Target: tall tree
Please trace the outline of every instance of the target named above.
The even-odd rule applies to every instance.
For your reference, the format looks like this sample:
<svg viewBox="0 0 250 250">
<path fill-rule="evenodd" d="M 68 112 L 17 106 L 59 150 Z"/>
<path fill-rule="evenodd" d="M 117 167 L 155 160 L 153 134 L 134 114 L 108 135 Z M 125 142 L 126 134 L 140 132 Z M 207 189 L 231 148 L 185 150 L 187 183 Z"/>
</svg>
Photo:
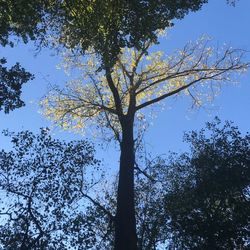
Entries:
<svg viewBox="0 0 250 250">
<path fill-rule="evenodd" d="M 115 109 L 101 104 L 102 110 L 109 111 L 120 125 L 122 132 L 120 137 L 121 155 L 120 181 L 118 191 L 118 197 L 116 249 L 136 249 L 136 233 L 134 212 L 133 187 L 134 145 L 133 127 L 135 112 L 141 109 L 178 92 L 188 87 L 172 89 L 162 95 L 140 105 L 137 105 L 135 96 L 143 95 L 144 91 L 148 91 L 164 82 L 164 78 L 158 79 L 151 75 L 152 79 L 148 79 L 149 86 L 145 87 L 145 78 L 142 84 L 133 77 L 138 66 L 136 61 L 132 69 L 126 68 L 127 74 L 126 79 L 130 86 L 126 89 L 130 104 L 124 108 L 124 99 L 116 85 L 118 81 L 113 79 L 121 50 L 126 47 L 135 48 L 140 56 L 137 59 L 139 64 L 141 57 L 146 55 L 149 44 L 157 42 L 157 31 L 170 26 L 173 19 L 181 19 L 190 11 L 198 11 L 207 0 L 197 0 L 172 2 L 167 0 L 156 1 L 152 0 L 142 1 L 104 1 L 100 0 L 96 1 L 69 0 L 59 1 L 43 0 L 29 1 L 23 0 L 18 2 L 10 0 L 2 3 L 3 12 L 0 21 L 7 20 L 2 29 L 5 41 L 12 33 L 19 34 L 24 38 L 38 39 L 42 45 L 62 46 L 78 52 L 82 55 L 91 50 L 95 52 L 100 60 L 99 68 L 102 72 L 107 86 L 110 91 L 110 100 L 114 102 Z M 235 69 L 234 64 L 230 67 L 218 68 L 218 75 L 212 74 L 210 70 L 200 78 L 189 82 L 190 86 L 199 81 L 218 77 L 223 73 Z M 188 77 L 184 82 L 189 81 L 194 75 L 190 75 L 183 73 L 182 78 Z M 171 80 L 172 70 L 165 68 L 170 74 L 165 80 Z M 157 83 L 151 85 L 150 81 Z M 194 62 L 191 67 L 196 67 Z M 176 69 L 172 63 L 171 67 Z M 204 69 L 197 73 L 206 71 Z M 120 136 L 115 132 L 116 137 Z M 83 111 L 83 116 L 87 115 Z"/>
<path fill-rule="evenodd" d="M 119 142 L 121 155 L 120 160 L 118 190 L 116 221 L 115 249 L 137 249 L 137 241 L 135 217 L 134 194 L 135 143 L 137 138 L 134 132 L 141 129 L 137 126 L 144 122 L 144 109 L 165 99 L 182 93 L 191 97 L 195 104 L 199 105 L 217 91 L 221 81 L 230 81 L 230 75 L 236 72 L 242 72 L 248 67 L 248 63 L 242 63 L 244 51 L 227 48 L 223 51 L 213 51 L 213 48 L 208 46 L 208 41 L 203 38 L 194 44 L 190 43 L 173 55 L 165 56 L 160 52 L 148 54 L 147 50 L 152 43 L 146 42 L 141 50 L 132 49 L 124 50 L 120 55 L 109 76 L 106 70 L 96 72 L 100 68 L 98 62 L 93 54 L 86 62 L 79 61 L 75 64 L 78 58 L 67 58 L 67 63 L 73 62 L 74 66 L 78 65 L 81 73 L 86 78 L 70 82 L 64 90 L 55 89 L 43 102 L 46 115 L 65 128 L 82 129 L 88 126 L 97 126 L 98 130 L 112 129 L 114 138 Z"/>
<path fill-rule="evenodd" d="M 179 159 L 175 159 L 172 165 L 173 176 L 169 180 L 171 188 L 165 199 L 166 213 L 170 216 L 169 225 L 173 235 L 171 242 L 174 249 L 188 249 L 192 250 L 199 249 L 249 249 L 250 226 L 249 228 L 250 212 L 249 208 L 250 202 L 250 138 L 249 134 L 243 136 L 239 131 L 232 123 L 227 123 L 221 127 L 220 120 L 214 122 L 208 123 L 207 128 L 198 132 L 193 132 L 186 135 L 186 141 L 191 144 L 191 154 L 182 155 Z"/>
</svg>

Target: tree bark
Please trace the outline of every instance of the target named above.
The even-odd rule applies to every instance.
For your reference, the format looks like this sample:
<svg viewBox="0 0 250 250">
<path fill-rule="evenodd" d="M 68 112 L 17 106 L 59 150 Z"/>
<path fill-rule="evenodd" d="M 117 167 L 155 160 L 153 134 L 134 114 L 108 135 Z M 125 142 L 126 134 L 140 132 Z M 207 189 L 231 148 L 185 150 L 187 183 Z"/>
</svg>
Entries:
<svg viewBox="0 0 250 250">
<path fill-rule="evenodd" d="M 134 192 L 134 171 L 135 157 L 134 146 L 133 123 L 134 117 L 124 116 L 121 122 L 122 128 L 122 140 L 120 144 L 121 149 L 120 162 L 119 180 L 118 184 L 117 201 L 117 206 L 115 226 L 115 250 L 137 250 L 137 245 L 136 222 L 135 215 Z"/>
</svg>

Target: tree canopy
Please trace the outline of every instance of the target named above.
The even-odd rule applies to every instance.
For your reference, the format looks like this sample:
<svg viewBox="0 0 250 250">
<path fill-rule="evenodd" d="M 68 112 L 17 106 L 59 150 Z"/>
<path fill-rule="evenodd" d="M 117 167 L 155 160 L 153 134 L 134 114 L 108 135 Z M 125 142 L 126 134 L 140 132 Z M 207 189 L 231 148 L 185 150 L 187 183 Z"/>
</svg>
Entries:
<svg viewBox="0 0 250 250">
<path fill-rule="evenodd" d="M 173 19 L 181 19 L 190 11 L 197 11 L 207 0 L 178 1 L 174 4 L 166 0 L 156 1 L 116 1 L 112 0 L 106 1 L 97 0 L 99 1 L 66 0 L 62 1 L 54 0 L 36 0 L 32 1 L 22 0 L 18 1 L 12 0 L 0 1 L 0 45 L 3 46 L 9 45 L 14 46 L 16 38 L 21 38 L 26 44 L 29 40 L 34 40 L 38 46 L 51 46 L 57 49 L 64 47 L 77 51 L 84 54 L 90 50 L 92 50 L 100 56 L 102 62 L 101 67 L 110 67 L 114 65 L 121 48 L 128 47 L 142 48 L 145 41 L 157 42 L 157 30 L 164 29 L 172 24 Z M 0 106 L 7 113 L 15 108 L 25 105 L 20 99 L 21 85 L 29 80 L 32 76 L 26 73 L 17 63 L 8 74 L 5 68 L 1 66 L 1 75 Z M 16 80 L 12 79 L 15 73 Z M 2 59 L 2 65 L 6 62 Z"/>
<path fill-rule="evenodd" d="M 244 62 L 245 51 L 228 47 L 218 50 L 213 47 L 212 41 L 209 38 L 203 37 L 194 42 L 190 42 L 185 45 L 183 49 L 177 50 L 172 54 L 168 55 L 161 51 L 147 53 L 146 51 L 152 44 L 149 42 L 144 45 L 144 49 L 138 50 L 134 48 L 122 50 L 109 78 L 104 70 L 97 72 L 100 63 L 95 55 L 91 55 L 85 60 L 78 56 L 66 55 L 62 65 L 68 72 L 72 69 L 78 69 L 80 73 L 78 78 L 70 80 L 64 89 L 55 87 L 42 102 L 44 110 L 44 114 L 59 125 L 66 129 L 82 131 L 90 126 L 92 131 L 96 127 L 99 132 L 108 128 L 113 132 L 110 136 L 121 142 L 122 136 L 122 117 L 129 116 L 135 116 L 136 125 L 145 122 L 143 110 L 151 105 L 161 103 L 164 99 L 183 94 L 191 98 L 193 105 L 200 106 L 209 101 L 219 92 L 221 85 L 234 80 L 234 74 L 239 74 L 244 72 L 249 66 L 248 62 Z M 104 133 L 107 139 L 107 133 Z"/>
<path fill-rule="evenodd" d="M 186 141 L 191 144 L 191 155 L 185 154 L 173 162 L 172 167 L 172 177 L 169 179 L 171 188 L 165 199 L 166 213 L 170 216 L 169 225 L 172 235 L 172 246 L 176 249 L 208 249 L 249 249 L 250 226 L 249 228 L 250 211 L 249 209 L 250 201 L 250 138 L 249 134 L 242 136 L 237 127 L 228 122 L 222 127 L 218 119 L 217 121 L 207 124 L 207 130 L 204 129 L 199 132 L 194 131 L 186 135 Z"/>
<path fill-rule="evenodd" d="M 186 1 L 184 0 L 172 2 L 167 0 L 156 1 L 152 0 L 142 1 L 116 1 L 112 0 L 104 1 L 98 0 L 94 1 L 72 0 L 66 0 L 62 1 L 54 0 L 36 0 L 31 2 L 26 0 L 18 1 L 9 0 L 0 3 L 0 41 L 2 45 L 12 43 L 9 39 L 12 35 L 16 35 L 20 37 L 26 42 L 30 39 L 40 40 L 43 45 L 53 44 L 66 46 L 67 48 L 78 49 L 82 54 L 92 48 L 99 55 L 103 63 L 107 66 L 112 66 L 116 60 L 121 48 L 128 47 L 134 47 L 140 50 L 146 41 L 157 42 L 157 30 L 171 26 L 174 19 L 182 19 L 189 11 L 198 11 L 207 0 L 196 0 Z"/>
</svg>

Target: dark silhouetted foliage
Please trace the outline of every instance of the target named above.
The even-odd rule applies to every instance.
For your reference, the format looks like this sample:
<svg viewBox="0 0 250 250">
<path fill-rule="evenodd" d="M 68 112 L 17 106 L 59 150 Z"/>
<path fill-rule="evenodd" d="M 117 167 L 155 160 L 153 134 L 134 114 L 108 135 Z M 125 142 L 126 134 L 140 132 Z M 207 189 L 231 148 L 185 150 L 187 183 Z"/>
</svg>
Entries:
<svg viewBox="0 0 250 250">
<path fill-rule="evenodd" d="M 142 250 L 167 249 L 208 249 L 248 249 L 250 233 L 249 222 L 250 214 L 249 210 L 250 196 L 249 188 L 250 184 L 250 135 L 241 135 L 238 129 L 228 122 L 223 126 L 217 121 L 207 124 L 207 130 L 203 129 L 199 132 L 191 132 L 185 136 L 186 141 L 191 144 L 191 154 L 172 154 L 168 160 L 158 157 L 151 161 L 139 158 L 136 165 L 135 186 L 135 198 L 138 244 L 138 249 Z M 7 249 L 108 249 L 114 249 L 116 200 L 115 195 L 118 184 L 112 185 L 108 179 L 108 188 L 101 184 L 98 192 L 92 198 L 85 191 L 97 181 L 91 181 L 89 169 L 97 173 L 98 162 L 94 158 L 92 146 L 87 141 L 63 142 L 51 138 L 48 131 L 43 129 L 40 134 L 36 135 L 27 131 L 17 134 L 5 133 L 12 137 L 13 151 L 0 151 L 0 181 L 1 197 L 0 216 L 1 220 L 0 233 L 0 248 Z"/>
<path fill-rule="evenodd" d="M 94 150 L 92 145 L 86 141 L 79 141 L 65 142 L 54 139 L 50 136 L 48 130 L 42 129 L 40 134 L 36 135 L 30 132 L 26 131 L 15 134 L 6 132 L 6 135 L 11 136 L 11 140 L 13 145 L 13 150 L 9 151 L 0 150 L 0 248 L 7 250 L 20 249 L 25 250 L 44 249 L 87 249 L 93 246 L 96 240 L 95 232 L 91 228 L 91 221 L 82 216 L 78 209 L 82 195 L 83 188 L 86 184 L 84 178 L 87 167 L 93 168 L 98 165 L 94 157 Z"/>
<path fill-rule="evenodd" d="M 9 69 L 8 68 L 4 66 L 7 62 L 5 58 L 1 58 L 3 59 L 0 59 L 0 111 L 4 110 L 5 113 L 8 113 L 13 110 L 17 108 L 19 108 L 25 105 L 20 96 L 22 92 L 21 89 L 23 84 L 32 79 L 33 79 L 33 75 L 26 71 L 21 67 L 19 63 L 17 63 Z"/>
<path fill-rule="evenodd" d="M 215 122 L 207 124 L 207 130 L 202 130 L 199 132 L 193 132 L 186 135 L 186 142 L 191 143 L 192 155 L 182 155 L 178 160 L 173 163 L 172 168 L 173 175 L 170 179 L 171 186 L 171 190 L 166 198 L 166 212 L 171 218 L 169 224 L 173 235 L 172 240 L 174 249 L 205 249 L 209 250 L 214 249 L 249 249 L 250 245 L 250 226 L 249 228 L 250 215 L 250 138 L 249 134 L 242 136 L 239 131 L 232 123 L 226 123 L 222 128 L 218 119 Z"/>
<path fill-rule="evenodd" d="M 55 39 L 52 43 L 61 44 L 68 48 L 79 49 L 83 54 L 91 47 L 100 55 L 105 66 L 113 65 L 121 48 L 126 46 L 131 47 L 141 48 L 145 41 L 149 40 L 157 42 L 157 35 L 156 31 L 171 26 L 173 19 L 181 19 L 190 11 L 198 11 L 200 7 L 209 0 L 182 0 L 173 2 L 166 0 L 157 1 L 153 0 L 141 1 L 116 1 L 112 0 L 106 1 L 101 0 L 93 1 L 71 0 L 57 1 L 59 0 L 36 0 L 32 1 L 24 0 L 19 1 L 11 0 L 0 2 L 0 28 L 0 42 L 2 45 L 13 44 L 9 39 L 12 34 L 17 35 L 27 42 L 29 38 L 33 40 L 38 39 L 46 46 L 51 42 L 47 39 L 52 33 Z"/>
</svg>

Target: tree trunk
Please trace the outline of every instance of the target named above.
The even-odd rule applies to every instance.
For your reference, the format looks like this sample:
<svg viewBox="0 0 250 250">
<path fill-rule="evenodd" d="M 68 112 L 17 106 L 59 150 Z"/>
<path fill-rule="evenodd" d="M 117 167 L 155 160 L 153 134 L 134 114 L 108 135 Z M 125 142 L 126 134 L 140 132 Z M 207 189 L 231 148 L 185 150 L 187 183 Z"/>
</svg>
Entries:
<svg viewBox="0 0 250 250">
<path fill-rule="evenodd" d="M 133 125 L 133 117 L 131 118 L 125 116 L 123 121 L 121 121 L 122 127 L 122 140 L 120 146 L 121 146 L 120 165 L 119 177 L 117 199 L 117 206 L 115 228 L 115 250 L 137 250 L 137 245 L 136 222 L 135 217 L 134 194 L 134 171 L 135 157 L 134 148 Z"/>
</svg>

